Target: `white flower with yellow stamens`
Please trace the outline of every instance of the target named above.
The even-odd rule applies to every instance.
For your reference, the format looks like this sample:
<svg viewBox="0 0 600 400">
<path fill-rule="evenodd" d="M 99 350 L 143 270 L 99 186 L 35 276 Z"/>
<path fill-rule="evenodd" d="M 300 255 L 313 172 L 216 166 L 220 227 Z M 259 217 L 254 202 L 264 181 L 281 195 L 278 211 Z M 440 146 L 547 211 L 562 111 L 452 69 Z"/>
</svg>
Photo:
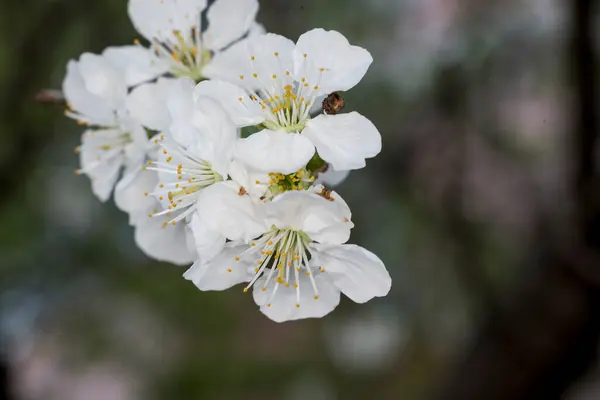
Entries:
<svg viewBox="0 0 600 400">
<path fill-rule="evenodd" d="M 257 0 L 217 0 L 209 8 L 207 12 L 208 27 L 204 30 L 201 24 L 203 12 L 207 5 L 207 0 L 129 0 L 128 11 L 134 26 L 152 45 L 147 50 L 136 39 L 136 46 L 127 46 L 112 49 L 116 59 L 127 59 L 129 64 L 128 76 L 133 80 L 142 81 L 154 78 L 162 74 L 169 73 L 177 77 L 188 77 L 197 81 L 210 76 L 205 71 L 215 54 L 219 54 L 236 41 L 248 34 L 254 34 L 262 29 L 254 20 L 259 7 Z"/>
<path fill-rule="evenodd" d="M 263 313 L 276 322 L 323 316 L 329 313 L 338 305 L 341 291 L 355 302 L 363 303 L 375 297 L 385 296 L 389 292 L 391 279 L 381 260 L 370 252 L 358 246 L 344 244 L 349 238 L 352 225 L 350 211 L 345 202 L 334 191 L 326 197 L 306 191 L 285 193 L 264 204 L 265 213 L 264 230 L 258 237 L 243 244 L 235 241 L 228 243 L 222 253 L 207 263 L 197 262 L 184 274 L 185 278 L 192 281 L 202 290 L 222 290 L 239 283 L 247 282 L 244 292 L 253 287 L 254 299 Z M 224 220 L 228 215 L 221 215 Z"/>
<path fill-rule="evenodd" d="M 196 87 L 195 96 L 207 95 L 217 99 L 229 113 L 238 127 L 256 125 L 263 129 L 240 142 L 236 148 L 236 156 L 253 168 L 266 172 L 277 171 L 284 174 L 289 174 L 305 166 L 317 150 L 319 156 L 338 171 L 358 169 L 365 166 L 365 159 L 376 156 L 381 151 L 381 137 L 377 129 L 368 119 L 356 112 L 345 114 L 311 116 L 311 109 L 327 94 L 351 89 L 362 79 L 372 61 L 371 55 L 363 48 L 350 45 L 345 37 L 338 32 L 315 29 L 300 36 L 296 44 L 282 36 L 269 34 L 255 36 L 234 45 L 225 53 L 217 55 L 206 70 L 215 80 L 202 82 Z"/>
<path fill-rule="evenodd" d="M 192 231 L 197 253 L 202 260 L 207 260 L 217 254 L 225 243 L 225 237 L 220 231 L 212 230 L 195 212 L 211 206 L 204 205 L 204 198 L 222 190 L 236 192 L 231 202 L 217 202 L 220 207 L 228 207 L 228 212 L 235 213 L 235 207 L 240 207 L 245 214 L 253 205 L 249 196 L 237 196 L 242 187 L 233 181 L 223 182 L 236 171 L 233 155 L 235 144 L 238 139 L 238 131 L 220 105 L 215 101 L 207 97 L 194 99 L 192 95 L 194 83 L 191 79 L 178 79 L 169 87 L 166 105 L 170 122 L 167 130 L 153 139 L 158 148 L 156 157 L 148 162 L 144 168 L 146 173 L 158 174 L 158 182 L 153 190 L 146 192 L 146 196 L 153 197 L 160 203 L 160 207 L 148 214 L 148 218 L 160 220 L 165 229 L 179 229 L 179 222 L 188 223 Z M 216 212 L 215 208 L 211 208 L 208 212 Z M 202 196 L 203 191 L 207 191 L 206 196 Z"/>
<path fill-rule="evenodd" d="M 102 201 L 107 200 L 121 175 L 121 169 L 125 169 L 124 176 L 139 169 L 144 161 L 148 142 L 145 130 L 139 122 L 131 116 L 130 107 L 135 107 L 135 100 L 129 98 L 123 71 L 117 67 L 105 56 L 87 53 L 83 53 L 78 61 L 70 61 L 67 66 L 67 73 L 63 83 L 63 92 L 68 105 L 66 115 L 89 127 L 82 136 L 82 144 L 76 149 L 79 153 L 81 168 L 76 172 L 85 174 L 90 177 L 94 194 Z"/>
</svg>

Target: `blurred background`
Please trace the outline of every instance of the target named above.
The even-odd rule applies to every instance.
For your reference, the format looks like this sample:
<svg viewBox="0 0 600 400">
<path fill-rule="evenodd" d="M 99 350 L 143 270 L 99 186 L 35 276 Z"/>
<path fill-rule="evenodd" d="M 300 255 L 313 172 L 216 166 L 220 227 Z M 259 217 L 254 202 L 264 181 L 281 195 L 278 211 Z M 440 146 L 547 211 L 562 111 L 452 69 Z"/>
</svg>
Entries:
<svg viewBox="0 0 600 400">
<path fill-rule="evenodd" d="M 127 219 L 111 202 L 102 205 L 93 195 L 87 178 L 72 174 L 79 160 L 72 150 L 80 140 L 81 127 L 63 116 L 63 106 L 36 101 L 36 93 L 45 88 L 60 88 L 67 61 L 87 51 L 100 52 L 108 45 L 130 44 L 137 35 L 128 19 L 125 0 L 3 0 L 0 4 L 0 222 L 0 399 L 34 400 L 225 399 L 553 399 L 600 399 L 600 368 L 597 364 L 600 326 L 600 199 L 595 51 L 598 46 L 598 9 L 586 0 L 262 0 L 258 19 L 268 30 L 294 39 L 313 27 L 339 30 L 353 43 L 369 49 L 375 61 L 361 84 L 344 95 L 347 111 L 357 110 L 371 119 L 383 134 L 383 152 L 337 188 L 353 210 L 354 229 L 351 240 L 379 255 L 394 278 L 390 295 L 359 306 L 344 298 L 336 311 L 323 319 L 275 324 L 259 313 L 251 297 L 235 289 L 224 292 L 201 292 L 181 277 L 185 269 L 148 260 L 135 246 Z"/>
</svg>

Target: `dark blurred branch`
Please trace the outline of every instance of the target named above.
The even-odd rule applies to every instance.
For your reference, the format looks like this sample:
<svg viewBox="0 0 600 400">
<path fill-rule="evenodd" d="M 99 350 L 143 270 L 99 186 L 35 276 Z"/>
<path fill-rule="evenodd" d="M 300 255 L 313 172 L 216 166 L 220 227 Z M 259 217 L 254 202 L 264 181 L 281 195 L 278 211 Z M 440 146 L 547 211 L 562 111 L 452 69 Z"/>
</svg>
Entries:
<svg viewBox="0 0 600 400">
<path fill-rule="evenodd" d="M 572 138 L 574 144 L 572 161 L 574 169 L 573 189 L 574 215 L 565 225 L 543 230 L 536 250 L 540 255 L 531 260 L 538 266 L 521 284 L 504 307 L 493 313 L 480 333 L 478 340 L 463 362 L 453 373 L 452 379 L 439 395 L 444 399 L 558 399 L 568 387 L 597 362 L 598 342 L 600 335 L 600 289 L 597 270 L 600 266 L 600 187 L 596 155 L 598 138 L 597 97 L 594 73 L 597 69 L 593 43 L 593 0 L 571 0 L 572 30 L 571 53 L 566 56 L 574 65 L 569 65 L 576 99 L 574 106 L 575 122 Z"/>
</svg>

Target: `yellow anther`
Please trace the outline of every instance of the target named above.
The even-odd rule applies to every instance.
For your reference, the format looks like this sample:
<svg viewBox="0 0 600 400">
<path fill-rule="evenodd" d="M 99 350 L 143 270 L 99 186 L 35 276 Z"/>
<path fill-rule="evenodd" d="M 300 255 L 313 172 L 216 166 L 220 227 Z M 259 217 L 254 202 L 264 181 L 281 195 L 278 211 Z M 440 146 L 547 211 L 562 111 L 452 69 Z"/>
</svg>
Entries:
<svg viewBox="0 0 600 400">
<path fill-rule="evenodd" d="M 264 287 L 260 289 L 263 291 L 266 291 L 266 287 Z"/>
<path fill-rule="evenodd" d="M 297 288 L 298 287 L 297 283 L 294 283 L 293 286 L 293 288 Z"/>
<path fill-rule="evenodd" d="M 79 153 L 81 149 L 81 148 L 82 147 L 78 146 L 74 148 L 74 152 L 77 153 Z"/>
<path fill-rule="evenodd" d="M 248 290 L 248 288 L 244 288 L 243 291 L 245 294 Z"/>
<path fill-rule="evenodd" d="M 236 255 L 235 258 L 236 261 L 239 261 L 240 259 L 240 257 Z"/>
<path fill-rule="evenodd" d="M 258 74 L 257 73 L 253 73 L 253 77 L 256 78 L 258 78 Z"/>
<path fill-rule="evenodd" d="M 176 225 L 176 221 L 172 221 L 171 223 L 172 225 Z"/>
<path fill-rule="evenodd" d="M 251 246 L 255 246 L 256 245 L 255 242 L 251 242 Z"/>
<path fill-rule="evenodd" d="M 252 55 L 251 58 L 252 62 L 253 61 L 255 60 L 255 56 Z"/>
<path fill-rule="evenodd" d="M 233 271 L 231 270 L 233 269 L 229 268 L 228 267 L 227 272 L 231 273 Z"/>
<path fill-rule="evenodd" d="M 160 196 L 159 199 L 160 200 L 162 201 L 163 200 L 163 196 Z"/>
<path fill-rule="evenodd" d="M 321 72 L 325 71 L 325 68 L 319 68 L 320 73 Z"/>
<path fill-rule="evenodd" d="M 318 90 L 319 86 L 317 85 L 316 84 L 313 88 L 314 90 Z"/>
<path fill-rule="evenodd" d="M 323 269 L 322 267 L 320 270 L 321 273 L 324 273 L 325 271 L 324 267 Z"/>
<path fill-rule="evenodd" d="M 286 75 L 289 76 L 290 76 L 290 72 L 286 70 Z"/>
<path fill-rule="evenodd" d="M 255 273 L 258 273 L 260 269 L 258 268 L 256 268 L 254 269 Z"/>
<path fill-rule="evenodd" d="M 269 303 L 268 302 L 267 307 L 271 307 L 271 303 Z"/>
<path fill-rule="evenodd" d="M 299 308 L 300 306 L 300 305 L 298 302 L 295 306 L 297 307 L 295 308 Z"/>
<path fill-rule="evenodd" d="M 240 97 L 237 99 L 241 102 L 244 100 L 242 99 L 244 98 Z"/>
<path fill-rule="evenodd" d="M 276 79 L 277 78 L 276 74 L 273 74 L 272 77 L 272 79 Z"/>
<path fill-rule="evenodd" d="M 148 165 L 152 165 L 153 164 L 152 161 L 148 161 L 147 164 Z"/>
<path fill-rule="evenodd" d="M 261 181 L 257 180 L 255 182 L 257 185 L 261 183 L 259 182 Z"/>
<path fill-rule="evenodd" d="M 285 287 L 289 287 L 290 285 L 290 284 L 286 282 L 285 285 Z"/>
<path fill-rule="evenodd" d="M 166 158 L 166 162 L 168 163 L 172 160 L 172 156 L 170 156 Z"/>
<path fill-rule="evenodd" d="M 239 77 L 241 80 L 244 79 L 244 75 L 239 75 Z"/>
<path fill-rule="evenodd" d="M 148 192 L 146 192 L 145 191 L 144 196 L 148 196 Z"/>
<path fill-rule="evenodd" d="M 268 242 L 269 247 L 270 246 L 274 243 L 270 240 Z"/>
<path fill-rule="evenodd" d="M 310 276 L 310 272 L 308 270 L 306 273 L 307 276 Z"/>
<path fill-rule="evenodd" d="M 139 45 L 140 44 L 140 40 L 136 38 L 136 39 L 133 40 L 133 42 L 135 45 Z"/>
<path fill-rule="evenodd" d="M 159 183 L 159 188 L 163 188 L 164 186 L 165 185 L 161 183 L 160 185 Z"/>
<path fill-rule="evenodd" d="M 148 213 L 148 217 L 150 217 L 150 219 L 153 215 L 154 214 Z"/>
<path fill-rule="evenodd" d="M 280 54 L 278 52 L 274 52 L 274 56 L 278 57 L 277 56 Z"/>
<path fill-rule="evenodd" d="M 307 54 L 305 52 L 303 55 L 304 58 L 307 58 Z"/>
<path fill-rule="evenodd" d="M 318 295 L 314 295 L 313 297 L 316 301 L 319 297 Z"/>
</svg>

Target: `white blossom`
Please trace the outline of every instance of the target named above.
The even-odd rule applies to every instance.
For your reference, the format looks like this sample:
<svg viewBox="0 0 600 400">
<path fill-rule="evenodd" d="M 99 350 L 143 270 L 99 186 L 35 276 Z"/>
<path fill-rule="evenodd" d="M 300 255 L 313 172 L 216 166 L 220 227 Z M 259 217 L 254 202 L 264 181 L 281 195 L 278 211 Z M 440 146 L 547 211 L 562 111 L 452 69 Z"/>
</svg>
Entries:
<svg viewBox="0 0 600 400">
<path fill-rule="evenodd" d="M 221 254 L 208 262 L 196 262 L 183 276 L 192 281 L 202 290 L 222 290 L 243 282 L 248 282 L 243 291 L 253 288 L 253 297 L 263 313 L 276 322 L 323 316 L 329 313 L 338 305 L 341 291 L 355 302 L 362 303 L 376 297 L 385 296 L 390 289 L 391 279 L 381 260 L 371 252 L 358 246 L 345 244 L 353 226 L 349 208 L 340 196 L 333 191 L 325 198 L 313 192 L 299 191 L 285 193 L 264 204 L 265 219 L 263 233 L 246 242 L 229 242 Z M 213 216 L 224 224 L 231 223 L 227 214 Z"/>
<path fill-rule="evenodd" d="M 259 7 L 257 0 L 217 0 L 208 9 L 206 15 L 208 26 L 202 27 L 202 14 L 207 6 L 207 0 L 129 0 L 128 11 L 133 24 L 140 34 L 151 43 L 150 48 L 143 47 L 139 41 L 135 40 L 135 46 L 125 46 L 113 48 L 111 54 L 117 60 L 125 60 L 129 66 L 128 77 L 133 84 L 149 80 L 164 74 L 169 73 L 177 77 L 188 77 L 197 81 L 210 76 L 205 70 L 215 55 L 222 52 L 233 43 L 248 34 L 258 34 L 264 29 L 254 21 Z"/>
<path fill-rule="evenodd" d="M 257 35 L 232 46 L 228 52 L 215 56 L 214 61 L 205 69 L 210 76 L 219 80 L 201 82 L 196 89 L 196 96 L 207 95 L 216 98 L 229 113 L 238 127 L 256 125 L 263 129 L 240 142 L 236 148 L 236 156 L 254 169 L 267 172 L 276 171 L 287 174 L 304 167 L 316 152 L 337 171 L 358 169 L 365 166 L 365 159 L 376 156 L 381 151 L 381 138 L 377 129 L 367 118 L 356 112 L 344 114 L 311 116 L 311 112 L 327 94 L 351 89 L 362 79 L 372 61 L 371 54 L 361 47 L 350 45 L 345 37 L 338 32 L 315 29 L 300 36 L 296 44 L 281 36 L 273 34 Z"/>
<path fill-rule="evenodd" d="M 108 199 L 124 168 L 124 176 L 139 169 L 144 162 L 147 145 L 147 135 L 141 124 L 130 115 L 128 105 L 127 87 L 122 71 L 101 55 L 84 53 L 78 61 L 70 61 L 67 66 L 67 74 L 63 82 L 63 90 L 67 104 L 66 115 L 77 120 L 79 124 L 89 126 L 83 134 L 81 146 L 76 149 L 79 153 L 81 168 L 76 172 L 88 175 L 91 179 L 93 192 L 102 202 Z"/>
</svg>

